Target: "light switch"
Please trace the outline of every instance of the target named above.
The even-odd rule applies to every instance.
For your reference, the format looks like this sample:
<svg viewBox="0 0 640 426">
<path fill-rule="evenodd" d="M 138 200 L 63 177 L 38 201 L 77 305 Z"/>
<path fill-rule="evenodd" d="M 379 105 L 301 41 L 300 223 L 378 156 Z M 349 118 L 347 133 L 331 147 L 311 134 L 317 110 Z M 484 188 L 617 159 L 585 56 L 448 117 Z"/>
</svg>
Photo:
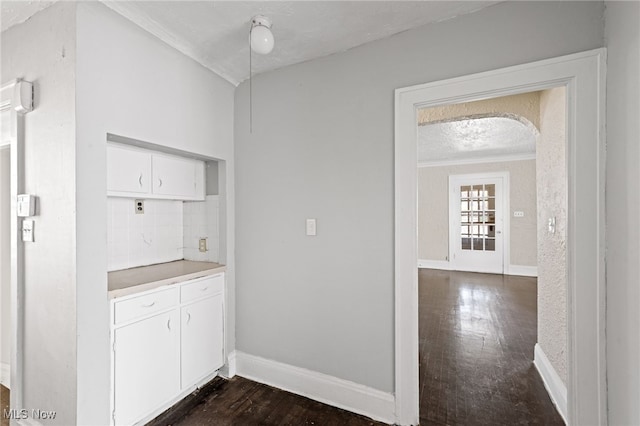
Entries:
<svg viewBox="0 0 640 426">
<path fill-rule="evenodd" d="M 548 232 L 551 234 L 555 234 L 556 228 L 556 218 L 554 217 L 552 217 L 548 219 Z"/>
<path fill-rule="evenodd" d="M 25 194 L 21 194 L 17 196 L 17 216 L 22 217 L 27 217 L 35 215 L 35 211 L 36 197 L 33 195 Z"/>
<path fill-rule="evenodd" d="M 206 252 L 207 250 L 207 238 L 200 238 L 199 241 L 199 251 L 202 252 Z"/>
<path fill-rule="evenodd" d="M 309 236 L 316 236 L 316 219 L 307 219 L 306 222 L 306 235 Z"/>
<path fill-rule="evenodd" d="M 32 220 L 23 220 L 22 223 L 22 241 L 25 242 L 34 242 L 34 221 Z"/>
<path fill-rule="evenodd" d="M 522 211 L 514 211 L 513 213 L 513 217 L 520 217 L 518 218 L 524 217 L 524 212 Z"/>
</svg>

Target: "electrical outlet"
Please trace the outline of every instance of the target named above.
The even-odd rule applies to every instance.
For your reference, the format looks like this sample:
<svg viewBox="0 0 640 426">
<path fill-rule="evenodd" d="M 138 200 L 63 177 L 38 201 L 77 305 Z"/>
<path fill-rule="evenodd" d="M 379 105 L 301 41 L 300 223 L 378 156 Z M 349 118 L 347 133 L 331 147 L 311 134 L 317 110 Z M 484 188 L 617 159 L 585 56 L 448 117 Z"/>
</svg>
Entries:
<svg viewBox="0 0 640 426">
<path fill-rule="evenodd" d="M 524 217 L 524 212 L 522 211 L 514 211 L 513 213 L 513 217 L 517 217 L 520 218 Z"/>
<path fill-rule="evenodd" d="M 135 205 L 135 213 L 138 214 L 144 214 L 144 200 L 138 199 L 136 199 L 134 203 Z"/>
<path fill-rule="evenodd" d="M 199 251 L 202 252 L 206 252 L 207 250 L 207 238 L 200 238 L 199 241 Z"/>
</svg>

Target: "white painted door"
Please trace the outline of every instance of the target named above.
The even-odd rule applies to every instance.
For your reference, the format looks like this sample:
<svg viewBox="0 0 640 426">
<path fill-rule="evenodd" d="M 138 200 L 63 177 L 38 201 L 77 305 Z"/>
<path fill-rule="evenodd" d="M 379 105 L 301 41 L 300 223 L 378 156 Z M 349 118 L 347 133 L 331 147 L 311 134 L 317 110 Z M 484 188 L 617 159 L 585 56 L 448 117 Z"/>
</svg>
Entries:
<svg viewBox="0 0 640 426">
<path fill-rule="evenodd" d="M 221 293 L 186 306 L 182 308 L 182 335 L 181 339 L 182 357 L 182 388 L 186 388 L 219 368 L 224 364 L 223 349 L 223 294 Z"/>
<path fill-rule="evenodd" d="M 197 173 L 196 161 L 191 159 L 158 155 L 154 154 L 152 162 L 153 166 L 153 194 L 191 198 L 196 197 L 196 185 Z"/>
<path fill-rule="evenodd" d="M 114 373 L 115 400 L 114 405 L 116 425 L 128 425 L 133 424 L 174 397 L 180 390 L 180 329 L 178 309 L 169 311 L 115 330 Z"/>
<path fill-rule="evenodd" d="M 150 193 L 151 189 L 151 155 L 145 152 L 125 148 L 113 145 L 107 145 L 107 189 L 110 195 L 114 193 L 139 193 L 141 194 Z"/>
<path fill-rule="evenodd" d="M 505 187 L 508 174 L 498 175 L 458 175 L 450 177 L 449 193 L 450 201 L 450 231 L 450 259 L 454 270 L 503 274 L 504 270 L 504 252 L 505 230 L 504 223 Z"/>
</svg>

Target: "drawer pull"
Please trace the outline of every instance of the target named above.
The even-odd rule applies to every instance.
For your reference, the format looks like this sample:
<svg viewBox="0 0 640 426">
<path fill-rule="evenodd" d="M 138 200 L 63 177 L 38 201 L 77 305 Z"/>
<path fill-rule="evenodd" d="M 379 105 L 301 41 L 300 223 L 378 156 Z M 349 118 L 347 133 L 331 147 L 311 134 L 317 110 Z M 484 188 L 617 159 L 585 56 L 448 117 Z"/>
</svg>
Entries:
<svg viewBox="0 0 640 426">
<path fill-rule="evenodd" d="M 203 292 L 208 290 L 208 286 L 206 287 L 204 287 L 200 289 L 202 292 L 203 290 Z"/>
<path fill-rule="evenodd" d="M 138 182 L 139 180 L 139 186 L 142 187 L 143 185 L 142 180 L 143 176 L 141 173 L 139 176 Z"/>
<path fill-rule="evenodd" d="M 170 318 L 167 322 L 167 327 L 170 332 L 171 330 L 171 320 Z"/>
<path fill-rule="evenodd" d="M 148 304 L 141 304 L 142 307 L 147 308 L 151 307 L 155 305 L 155 301 L 152 302 Z"/>
<path fill-rule="evenodd" d="M 187 314 L 187 322 L 185 323 L 189 324 L 191 317 L 191 315 L 188 311 Z"/>
</svg>

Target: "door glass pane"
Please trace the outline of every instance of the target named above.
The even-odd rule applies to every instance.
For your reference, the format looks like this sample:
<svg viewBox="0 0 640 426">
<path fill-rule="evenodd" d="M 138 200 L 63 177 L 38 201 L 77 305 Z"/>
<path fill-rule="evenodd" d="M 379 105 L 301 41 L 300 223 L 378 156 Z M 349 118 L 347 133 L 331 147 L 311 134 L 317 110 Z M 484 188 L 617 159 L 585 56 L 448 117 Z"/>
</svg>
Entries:
<svg viewBox="0 0 640 426">
<path fill-rule="evenodd" d="M 460 198 L 461 242 L 463 250 L 484 251 L 495 251 L 496 223 L 496 214 L 495 210 L 496 204 L 496 188 L 495 184 L 484 184 L 480 185 L 464 185 L 460 186 Z"/>
</svg>

